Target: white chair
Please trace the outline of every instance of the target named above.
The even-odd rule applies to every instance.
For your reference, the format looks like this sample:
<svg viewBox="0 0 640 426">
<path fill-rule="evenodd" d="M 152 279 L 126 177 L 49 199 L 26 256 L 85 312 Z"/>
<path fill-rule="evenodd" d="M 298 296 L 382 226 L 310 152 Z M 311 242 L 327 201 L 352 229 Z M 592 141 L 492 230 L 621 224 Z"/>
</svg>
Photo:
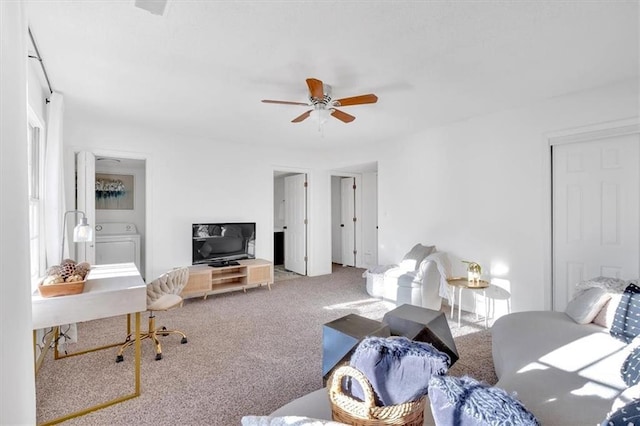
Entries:
<svg viewBox="0 0 640 426">
<path fill-rule="evenodd" d="M 404 304 L 409 304 L 435 310 L 441 310 L 442 297 L 446 297 L 447 289 L 446 280 L 450 267 L 448 258 L 446 253 L 436 251 L 434 246 L 422 246 L 416 245 L 404 258 L 400 265 L 379 266 L 366 271 L 363 275 L 366 279 L 366 292 L 372 296 L 395 302 L 397 306 Z M 418 256 L 412 255 L 417 249 L 423 249 Z M 423 250 L 428 247 L 432 247 L 431 251 Z"/>
<path fill-rule="evenodd" d="M 187 337 L 182 331 L 176 330 L 168 330 L 164 327 L 156 329 L 155 322 L 155 311 L 166 311 L 182 304 L 183 300 L 180 294 L 187 283 L 189 275 L 189 269 L 185 267 L 174 269 L 162 275 L 147 285 L 147 309 L 149 312 L 148 331 L 140 336 L 140 340 L 147 339 L 153 340 L 156 352 L 156 360 L 162 360 L 162 351 L 160 342 L 157 336 L 167 336 L 170 334 L 178 334 L 182 336 L 181 343 L 186 345 L 187 341 Z M 132 339 L 133 335 L 129 334 L 126 339 L 124 344 L 121 346 L 116 358 L 116 362 L 123 362 L 123 353 L 126 348 L 134 344 L 135 339 Z"/>
</svg>

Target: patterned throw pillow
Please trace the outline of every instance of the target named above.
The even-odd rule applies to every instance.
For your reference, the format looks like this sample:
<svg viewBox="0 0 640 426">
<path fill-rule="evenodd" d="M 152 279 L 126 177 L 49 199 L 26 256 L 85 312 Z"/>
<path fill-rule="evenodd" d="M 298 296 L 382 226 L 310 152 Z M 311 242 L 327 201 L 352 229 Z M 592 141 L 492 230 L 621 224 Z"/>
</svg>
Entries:
<svg viewBox="0 0 640 426">
<path fill-rule="evenodd" d="M 608 416 L 601 424 L 601 426 L 629 426 L 640 425 L 640 400 L 633 400 Z"/>
<path fill-rule="evenodd" d="M 430 380 L 428 392 L 433 416 L 437 425 L 474 426 L 497 425 L 513 425 L 528 426 L 539 425 L 538 421 L 533 414 L 528 411 L 522 403 L 499 388 L 489 386 L 469 377 L 435 376 Z"/>
<path fill-rule="evenodd" d="M 636 336 L 640 335 L 640 288 L 636 284 L 632 282 L 626 288 L 617 307 L 613 323 L 610 330 L 611 336 L 627 343 L 631 342 Z"/>
<path fill-rule="evenodd" d="M 621 368 L 621 376 L 624 382 L 629 386 L 633 386 L 640 383 L 640 346 L 638 346 L 633 349 L 629 355 L 625 360 Z"/>
</svg>

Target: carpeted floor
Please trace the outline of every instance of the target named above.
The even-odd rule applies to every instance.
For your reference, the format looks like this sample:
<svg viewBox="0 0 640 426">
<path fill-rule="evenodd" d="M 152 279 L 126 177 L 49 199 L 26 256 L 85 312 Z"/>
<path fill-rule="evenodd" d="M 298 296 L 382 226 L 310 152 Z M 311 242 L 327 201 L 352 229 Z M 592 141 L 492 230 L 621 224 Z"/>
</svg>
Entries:
<svg viewBox="0 0 640 426">
<path fill-rule="evenodd" d="M 158 315 L 157 324 L 186 331 L 189 343 L 181 346 L 179 337 L 170 336 L 162 342 L 164 359 L 155 362 L 153 347 L 148 341 L 143 342 L 142 377 L 142 393 L 139 397 L 66 422 L 70 425 L 239 425 L 242 415 L 265 415 L 291 400 L 322 387 L 322 325 L 352 312 L 379 321 L 394 304 L 371 298 L 366 294 L 361 269 L 336 267 L 333 274 L 317 277 L 298 277 L 273 284 L 271 292 L 264 287 L 240 292 L 187 300 L 182 308 Z M 50 351 L 36 379 L 38 423 L 133 391 L 133 350 L 128 350 L 122 363 L 115 364 L 116 347 L 75 357 L 54 361 Z M 460 329 L 455 322 L 450 322 L 461 359 L 449 370 L 452 375 L 469 375 L 492 385 L 496 380 L 491 359 L 490 331 L 484 329 L 483 320 L 475 321 L 475 315 L 465 314 Z M 68 346 L 70 352 L 123 339 L 126 316 L 78 324 L 79 343 Z M 146 328 L 146 316 L 142 316 L 143 328 Z"/>
</svg>

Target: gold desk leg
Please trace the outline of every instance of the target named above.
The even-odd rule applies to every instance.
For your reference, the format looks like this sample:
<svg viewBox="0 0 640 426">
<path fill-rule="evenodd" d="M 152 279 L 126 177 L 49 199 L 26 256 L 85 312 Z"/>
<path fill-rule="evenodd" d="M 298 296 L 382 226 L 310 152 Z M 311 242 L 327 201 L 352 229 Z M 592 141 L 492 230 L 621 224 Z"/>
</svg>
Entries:
<svg viewBox="0 0 640 426">
<path fill-rule="evenodd" d="M 44 423 L 40 423 L 39 426 L 45 426 L 57 424 L 89 413 L 113 405 L 139 396 L 141 392 L 141 366 L 140 368 L 141 354 L 140 327 L 140 312 L 135 312 L 135 360 L 134 364 L 135 376 L 134 380 L 135 384 L 133 393 L 119 397 L 109 401 L 81 410 L 69 414 Z M 64 358 L 120 345 L 119 343 L 68 355 L 62 356 L 59 358 Z M 129 324 L 130 315 L 129 313 L 126 318 Z M 57 344 L 56 346 L 56 356 L 57 354 Z"/>
</svg>

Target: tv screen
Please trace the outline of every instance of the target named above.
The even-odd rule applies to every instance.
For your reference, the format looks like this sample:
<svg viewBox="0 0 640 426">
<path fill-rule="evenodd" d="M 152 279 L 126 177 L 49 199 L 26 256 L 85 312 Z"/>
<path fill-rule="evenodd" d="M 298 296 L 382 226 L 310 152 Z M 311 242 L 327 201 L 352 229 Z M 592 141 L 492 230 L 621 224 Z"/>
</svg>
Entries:
<svg viewBox="0 0 640 426">
<path fill-rule="evenodd" d="M 232 261 L 242 259 L 255 258 L 255 235 L 256 223 L 198 223 L 192 225 L 192 264 L 201 264 L 218 263 L 222 261 Z"/>
</svg>

